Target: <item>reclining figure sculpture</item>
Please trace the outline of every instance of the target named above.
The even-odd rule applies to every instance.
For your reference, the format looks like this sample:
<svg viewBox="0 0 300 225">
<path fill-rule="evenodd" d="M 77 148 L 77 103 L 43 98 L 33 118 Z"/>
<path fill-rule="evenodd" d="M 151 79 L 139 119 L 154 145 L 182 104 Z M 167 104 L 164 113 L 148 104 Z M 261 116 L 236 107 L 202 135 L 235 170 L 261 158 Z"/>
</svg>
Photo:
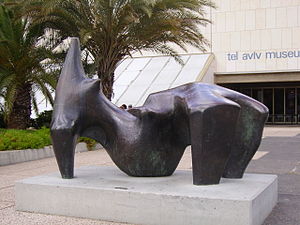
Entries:
<svg viewBox="0 0 300 225">
<path fill-rule="evenodd" d="M 78 39 L 73 38 L 58 82 L 51 126 L 51 135 L 56 158 L 62 178 L 73 178 L 74 158 L 74 150 L 79 136 L 89 137 L 101 143 L 119 169 L 131 176 L 153 177 L 158 176 L 169 176 L 174 172 L 187 146 L 191 145 L 192 153 L 192 162 L 193 184 L 198 185 L 218 184 L 222 176 L 228 178 L 242 178 L 244 171 L 260 145 L 263 128 L 269 111 L 264 105 L 253 99 L 237 92 L 215 85 L 200 83 L 191 83 L 149 95 L 143 106 L 126 110 L 122 110 L 109 101 L 102 93 L 100 80 L 88 79 L 85 74 L 80 59 L 80 45 Z"/>
</svg>

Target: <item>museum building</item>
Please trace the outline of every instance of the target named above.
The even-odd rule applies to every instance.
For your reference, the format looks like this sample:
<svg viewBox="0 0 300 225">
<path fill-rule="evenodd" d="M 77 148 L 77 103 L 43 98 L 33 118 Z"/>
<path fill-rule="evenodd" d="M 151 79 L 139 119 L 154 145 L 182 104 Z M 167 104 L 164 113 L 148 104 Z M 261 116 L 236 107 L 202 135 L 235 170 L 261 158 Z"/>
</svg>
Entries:
<svg viewBox="0 0 300 225">
<path fill-rule="evenodd" d="M 149 94 L 155 92 L 174 87 L 185 83 L 198 81 L 217 84 L 235 90 L 252 97 L 263 103 L 269 108 L 270 114 L 268 124 L 300 124 L 300 0 L 215 0 L 217 9 L 207 9 L 207 17 L 213 23 L 201 29 L 210 44 L 205 53 L 191 47 L 187 53 L 182 52 L 183 66 L 174 61 L 171 57 L 146 54 L 124 60 L 117 69 L 114 89 L 115 95 L 112 101 L 118 105 L 125 103 L 137 106 L 142 105 Z"/>
</svg>

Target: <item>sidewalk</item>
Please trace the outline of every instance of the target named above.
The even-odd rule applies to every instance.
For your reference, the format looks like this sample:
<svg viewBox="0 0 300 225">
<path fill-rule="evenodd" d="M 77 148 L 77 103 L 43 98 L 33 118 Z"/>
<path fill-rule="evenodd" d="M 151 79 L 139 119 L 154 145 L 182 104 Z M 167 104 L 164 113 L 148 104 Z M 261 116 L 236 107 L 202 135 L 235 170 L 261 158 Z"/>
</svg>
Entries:
<svg viewBox="0 0 300 225">
<path fill-rule="evenodd" d="M 259 151 L 265 153 L 264 156 L 256 160 L 252 160 L 248 167 L 247 172 L 254 173 L 270 173 L 278 175 L 279 189 L 279 197 L 277 206 L 274 209 L 263 225 L 300 225 L 300 127 L 267 127 L 264 133 L 264 137 L 261 145 Z"/>
<path fill-rule="evenodd" d="M 258 153 L 248 167 L 247 172 L 256 173 L 271 173 L 278 174 L 279 178 L 279 203 L 265 222 L 264 225 L 300 225 L 300 131 L 300 127 L 266 127 L 264 133 L 264 137 Z M 75 225 L 79 224 L 92 225 L 96 225 L 121 224 L 117 223 L 75 218 L 19 212 L 15 212 L 14 201 L 14 182 L 24 178 L 57 171 L 57 166 L 54 158 L 45 159 L 0 167 L 0 225 L 36 225 L 40 224 L 55 225 L 60 224 L 65 225 L 70 224 Z M 112 161 L 104 150 L 98 150 L 93 152 L 77 153 L 75 159 L 75 166 L 79 167 L 87 165 L 113 165 Z M 178 169 L 191 169 L 190 149 L 184 155 Z"/>
</svg>

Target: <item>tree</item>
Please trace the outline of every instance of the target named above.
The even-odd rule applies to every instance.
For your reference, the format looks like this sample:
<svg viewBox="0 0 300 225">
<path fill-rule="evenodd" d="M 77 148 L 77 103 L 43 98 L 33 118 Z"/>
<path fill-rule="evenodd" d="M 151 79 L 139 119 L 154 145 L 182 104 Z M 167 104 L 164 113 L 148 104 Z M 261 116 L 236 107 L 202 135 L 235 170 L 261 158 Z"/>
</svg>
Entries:
<svg viewBox="0 0 300 225">
<path fill-rule="evenodd" d="M 36 92 L 39 89 L 52 104 L 53 100 L 49 89 L 55 87 L 56 79 L 54 73 L 45 73 L 47 63 L 46 59 L 50 59 L 53 54 L 51 50 L 43 46 L 43 42 L 46 43 L 42 35 L 44 31 L 41 26 L 33 25 L 28 17 L 21 17 L 16 8 L 8 7 L 11 2 L 1 0 L 0 3 L 0 92 L 1 96 L 4 100 L 4 110 L 8 128 L 17 129 L 25 129 L 29 124 L 31 112 L 31 104 L 37 111 Z"/>
<path fill-rule="evenodd" d="M 36 24 L 45 23 L 49 27 L 55 29 L 62 37 L 73 36 L 79 37 L 83 45 L 92 55 L 95 60 L 97 74 L 102 82 L 103 93 L 111 100 L 113 91 L 114 71 L 123 58 L 130 55 L 134 52 L 143 50 L 152 51 L 173 56 L 180 62 L 182 61 L 175 50 L 167 44 L 173 43 L 185 50 L 187 45 L 191 45 L 203 50 L 206 43 L 205 39 L 199 30 L 199 25 L 206 25 L 210 21 L 204 18 L 204 7 L 214 7 L 210 0 L 24 0 L 26 10 L 26 14 L 32 16 Z"/>
</svg>

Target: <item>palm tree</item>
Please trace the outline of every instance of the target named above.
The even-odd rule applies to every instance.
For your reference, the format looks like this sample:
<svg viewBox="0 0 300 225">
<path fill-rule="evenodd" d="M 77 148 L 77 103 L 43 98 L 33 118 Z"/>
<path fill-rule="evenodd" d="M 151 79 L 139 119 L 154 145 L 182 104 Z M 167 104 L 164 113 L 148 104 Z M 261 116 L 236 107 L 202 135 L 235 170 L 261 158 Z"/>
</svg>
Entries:
<svg viewBox="0 0 300 225">
<path fill-rule="evenodd" d="M 43 29 L 39 26 L 33 26 L 28 17 L 20 17 L 17 11 L 7 7 L 8 1 L 0 1 L 0 90 L 1 96 L 4 100 L 4 110 L 8 128 L 19 129 L 25 129 L 28 125 L 31 113 L 31 104 L 37 110 L 36 91 L 39 89 L 52 104 L 53 102 L 50 89 L 55 87 L 56 79 L 54 73 L 46 73 L 45 70 L 47 63 L 46 59 L 50 59 L 53 55 L 51 50 L 46 48 L 41 44 L 46 41 L 42 39 Z M 44 60 L 44 64 L 40 63 Z"/>
<path fill-rule="evenodd" d="M 134 52 L 143 50 L 166 54 L 173 56 L 180 62 L 182 61 L 174 49 L 168 43 L 173 43 L 185 50 L 187 45 L 191 45 L 203 50 L 207 42 L 199 30 L 199 25 L 205 25 L 209 23 L 209 20 L 205 19 L 204 7 L 214 7 L 210 0 L 24 0 L 23 4 L 25 5 L 27 15 L 31 16 L 37 24 L 43 23 L 49 27 L 57 30 L 61 37 L 74 36 L 79 37 L 84 46 L 92 55 L 95 60 L 97 75 L 101 79 L 103 92 L 110 100 L 113 92 L 114 72 L 119 63 L 127 56 L 131 56 Z"/>
</svg>

